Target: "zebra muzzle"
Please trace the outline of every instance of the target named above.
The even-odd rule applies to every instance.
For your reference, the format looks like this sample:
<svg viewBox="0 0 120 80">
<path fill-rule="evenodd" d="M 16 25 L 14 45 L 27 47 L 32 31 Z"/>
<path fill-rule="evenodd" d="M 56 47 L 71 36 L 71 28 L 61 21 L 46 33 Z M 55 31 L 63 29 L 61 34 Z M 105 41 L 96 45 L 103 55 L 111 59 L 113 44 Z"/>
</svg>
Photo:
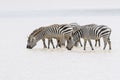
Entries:
<svg viewBox="0 0 120 80">
<path fill-rule="evenodd" d="M 27 45 L 26 48 L 31 49 L 32 49 L 32 47 Z"/>
</svg>

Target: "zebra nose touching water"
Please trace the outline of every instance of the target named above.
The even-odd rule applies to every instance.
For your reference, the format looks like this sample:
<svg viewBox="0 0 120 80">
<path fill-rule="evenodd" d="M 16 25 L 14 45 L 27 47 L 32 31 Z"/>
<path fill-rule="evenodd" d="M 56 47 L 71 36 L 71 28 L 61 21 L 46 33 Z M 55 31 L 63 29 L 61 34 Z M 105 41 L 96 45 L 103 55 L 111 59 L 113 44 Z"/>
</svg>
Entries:
<svg viewBox="0 0 120 80">
<path fill-rule="evenodd" d="M 73 47 L 75 42 L 79 40 L 81 38 L 85 39 L 84 40 L 84 50 L 86 50 L 86 42 L 88 41 L 90 46 L 93 51 L 94 49 L 91 42 L 92 38 L 94 40 L 100 40 L 101 36 L 103 38 L 104 44 L 104 48 L 102 49 L 105 49 L 108 42 L 109 46 L 109 50 L 111 50 L 111 43 L 110 39 L 111 29 L 105 25 L 98 25 L 94 24 L 91 24 L 87 25 L 81 26 L 81 28 L 72 34 L 74 43 L 68 43 L 67 47 L 70 51 Z M 99 44 L 100 46 L 100 43 Z"/>
<path fill-rule="evenodd" d="M 57 44 L 56 47 L 61 47 L 63 44 L 65 47 L 65 41 L 67 41 L 67 43 L 66 47 L 69 51 L 70 50 L 74 47 L 72 46 L 76 46 L 76 42 L 77 43 L 79 42 L 82 48 L 81 37 L 84 41 L 84 50 L 86 50 L 86 42 L 88 41 L 92 50 L 94 50 L 93 46 L 92 45 L 91 40 L 95 40 L 95 47 L 97 44 L 97 40 L 99 43 L 99 47 L 100 45 L 100 38 L 103 38 L 104 46 L 103 50 L 104 49 L 106 48 L 107 43 L 109 44 L 109 48 L 111 51 L 111 43 L 110 39 L 111 29 L 105 25 L 101 25 L 91 24 L 81 26 L 76 23 L 71 23 L 69 24 L 55 24 L 48 26 L 41 27 L 35 30 L 29 35 L 26 48 L 31 49 L 36 46 L 37 42 L 40 40 L 44 41 L 43 42 L 44 48 L 47 48 L 45 41 L 46 37 L 48 40 L 48 48 L 50 48 L 50 43 L 52 44 L 53 48 L 55 48 L 53 40 L 53 38 L 57 40 Z"/>
</svg>

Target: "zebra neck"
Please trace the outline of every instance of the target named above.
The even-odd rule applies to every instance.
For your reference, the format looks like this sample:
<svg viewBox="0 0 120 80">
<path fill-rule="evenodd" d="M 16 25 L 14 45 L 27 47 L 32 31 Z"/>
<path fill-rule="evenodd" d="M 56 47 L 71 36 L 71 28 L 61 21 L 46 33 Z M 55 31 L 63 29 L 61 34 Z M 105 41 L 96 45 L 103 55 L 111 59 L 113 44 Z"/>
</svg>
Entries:
<svg viewBox="0 0 120 80">
<path fill-rule="evenodd" d="M 38 41 L 45 38 L 45 31 L 42 31 L 35 36 L 35 37 L 37 41 Z"/>
</svg>

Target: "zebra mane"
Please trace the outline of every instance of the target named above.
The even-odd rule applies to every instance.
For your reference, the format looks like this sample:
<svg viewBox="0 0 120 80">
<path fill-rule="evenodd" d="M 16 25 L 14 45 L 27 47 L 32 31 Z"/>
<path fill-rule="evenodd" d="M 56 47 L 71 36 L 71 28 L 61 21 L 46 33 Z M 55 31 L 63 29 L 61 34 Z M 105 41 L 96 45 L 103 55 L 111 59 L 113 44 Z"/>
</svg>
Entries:
<svg viewBox="0 0 120 80">
<path fill-rule="evenodd" d="M 95 23 L 91 24 L 83 25 L 84 26 L 97 26 L 97 24 L 93 24 Z"/>
<path fill-rule="evenodd" d="M 41 27 L 36 29 L 29 35 L 28 39 L 30 39 L 30 38 L 35 36 L 36 35 L 44 29 L 44 27 Z"/>
<path fill-rule="evenodd" d="M 66 26 L 68 24 L 53 24 L 49 26 L 46 27 L 57 27 L 62 26 Z"/>
</svg>

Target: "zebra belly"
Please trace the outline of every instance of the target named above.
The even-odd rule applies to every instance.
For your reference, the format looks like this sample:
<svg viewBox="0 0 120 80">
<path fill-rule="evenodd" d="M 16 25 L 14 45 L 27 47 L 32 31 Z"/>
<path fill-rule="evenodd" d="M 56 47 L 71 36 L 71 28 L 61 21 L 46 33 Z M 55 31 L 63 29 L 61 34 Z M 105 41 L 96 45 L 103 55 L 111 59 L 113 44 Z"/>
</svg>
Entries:
<svg viewBox="0 0 120 80">
<path fill-rule="evenodd" d="M 64 35 L 60 34 L 47 34 L 46 37 L 52 38 L 59 39 L 64 37 Z"/>
</svg>

